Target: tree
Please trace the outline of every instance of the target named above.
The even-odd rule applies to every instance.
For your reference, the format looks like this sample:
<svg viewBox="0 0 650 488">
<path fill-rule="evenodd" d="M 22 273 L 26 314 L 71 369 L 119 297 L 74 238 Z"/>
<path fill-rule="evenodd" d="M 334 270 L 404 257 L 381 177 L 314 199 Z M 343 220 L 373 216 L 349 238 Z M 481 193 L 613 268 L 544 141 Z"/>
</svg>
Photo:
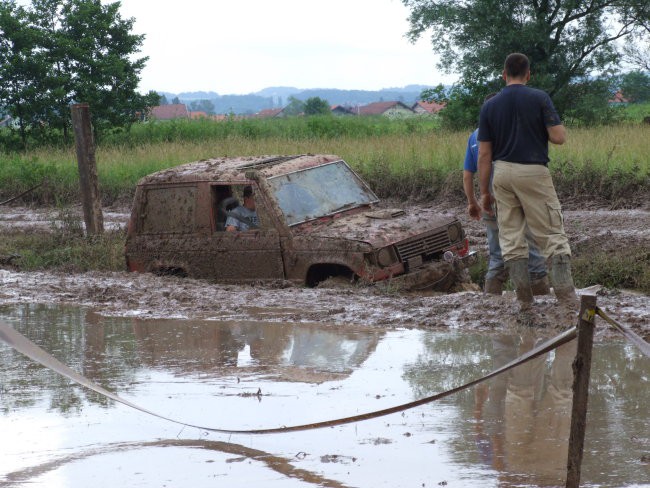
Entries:
<svg viewBox="0 0 650 488">
<path fill-rule="evenodd" d="M 633 71 L 622 76 L 620 88 L 624 96 L 634 102 L 645 102 L 650 100 L 650 77 L 648 74 L 638 71 Z"/>
<path fill-rule="evenodd" d="M 305 104 L 304 102 L 290 95 L 288 105 L 284 108 L 283 113 L 289 116 L 293 116 L 298 115 L 304 112 Z"/>
<path fill-rule="evenodd" d="M 2 42 L 1 52 L 2 70 L 15 73 L 30 67 L 22 83 L 12 88 L 14 94 L 18 91 L 24 94 L 36 92 L 38 100 L 26 104 L 26 94 L 20 99 L 8 94 L 6 90 L 0 91 L 0 102 L 9 106 L 13 113 L 34 131 L 41 128 L 45 130 L 60 129 L 66 142 L 71 124 L 70 103 L 86 102 L 90 105 L 95 133 L 116 126 L 127 127 L 153 103 L 159 103 L 159 96 L 153 92 L 141 96 L 136 90 L 140 73 L 148 58 L 135 58 L 145 36 L 132 34 L 134 19 L 122 19 L 119 13 L 119 2 L 102 5 L 100 0 L 33 0 L 30 7 L 16 7 L 14 0 L 5 0 L 0 3 L 0 31 L 10 31 L 15 41 L 22 40 L 20 49 L 13 43 Z"/>
<path fill-rule="evenodd" d="M 190 109 L 193 111 L 200 111 L 204 112 L 209 115 L 213 115 L 215 112 L 215 107 L 213 102 L 204 98 L 203 100 L 195 100 L 190 103 Z"/>
<path fill-rule="evenodd" d="M 169 102 L 166 96 L 164 94 L 160 96 L 160 105 L 168 105 L 169 103 Z"/>
<path fill-rule="evenodd" d="M 631 37 L 625 45 L 623 51 L 625 61 L 636 68 L 641 70 L 650 72 L 650 34 L 646 34 L 648 35 L 636 36 Z"/>
<path fill-rule="evenodd" d="M 12 2 L 0 2 L 0 81 L 0 104 L 17 120 L 23 148 L 27 147 L 27 131 L 30 125 L 36 125 L 45 106 L 44 99 L 45 90 L 42 85 L 42 81 L 47 77 L 47 70 L 43 59 L 43 55 L 38 49 L 41 37 L 39 31 L 32 28 L 32 17 L 26 9 Z"/>
<path fill-rule="evenodd" d="M 178 96 L 175 96 L 172 100 L 172 104 L 181 104 L 181 102 Z"/>
<path fill-rule="evenodd" d="M 479 107 L 482 97 L 476 93 L 486 93 L 486 87 L 499 82 L 505 57 L 512 52 L 522 52 L 530 58 L 532 77 L 530 85 L 546 90 L 553 98 L 561 114 L 574 102 L 567 96 L 571 83 L 585 84 L 596 75 L 603 75 L 620 60 L 615 48 L 615 41 L 641 31 L 648 8 L 646 0 L 593 0 L 586 2 L 571 0 L 469 0 L 461 2 L 454 0 L 401 0 L 411 10 L 409 38 L 414 41 L 427 32 L 431 33 L 433 49 L 441 55 L 440 67 L 448 72 L 458 72 L 461 76 L 461 86 Z"/>
<path fill-rule="evenodd" d="M 315 115 L 327 115 L 331 114 L 330 104 L 325 100 L 318 97 L 310 97 L 305 101 L 304 106 L 304 112 L 306 116 Z"/>
</svg>

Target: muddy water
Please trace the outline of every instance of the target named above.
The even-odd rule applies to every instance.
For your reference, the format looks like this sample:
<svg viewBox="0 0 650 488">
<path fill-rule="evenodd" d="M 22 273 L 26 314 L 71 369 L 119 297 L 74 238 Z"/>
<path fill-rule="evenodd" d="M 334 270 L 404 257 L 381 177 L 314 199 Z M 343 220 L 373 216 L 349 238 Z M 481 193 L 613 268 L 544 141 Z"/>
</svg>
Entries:
<svg viewBox="0 0 650 488">
<path fill-rule="evenodd" d="M 75 486 L 207 487 L 294 486 L 417 487 L 446 486 L 563 486 L 571 400 L 571 365 L 575 344 L 570 344 L 475 388 L 405 412 L 363 422 L 326 429 L 275 435 L 220 435 L 167 422 L 105 399 L 60 377 L 0 343 L 0 486 L 70 487 Z M 0 318 L 85 376 L 117 394 L 152 411 L 185 422 L 217 428 L 251 429 L 310 423 L 382 409 L 447 390 L 491 371 L 548 337 L 542 331 L 526 329 L 502 335 L 471 332 L 365 328 L 340 325 L 105 318 L 83 308 L 33 305 L 0 307 Z M 626 343 L 608 341 L 595 346 L 582 486 L 650 486 L 649 361 Z"/>
</svg>

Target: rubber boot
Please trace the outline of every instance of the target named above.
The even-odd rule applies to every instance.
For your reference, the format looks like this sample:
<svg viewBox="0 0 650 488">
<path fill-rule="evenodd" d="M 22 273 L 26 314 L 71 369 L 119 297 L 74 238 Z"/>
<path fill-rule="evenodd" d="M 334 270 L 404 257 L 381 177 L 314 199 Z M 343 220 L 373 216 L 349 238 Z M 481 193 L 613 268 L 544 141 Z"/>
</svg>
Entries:
<svg viewBox="0 0 650 488">
<path fill-rule="evenodd" d="M 534 302 L 533 294 L 531 288 L 530 280 L 528 270 L 528 259 L 525 258 L 508 261 L 505 264 L 511 280 L 515 287 L 516 295 L 520 305 L 521 310 L 528 310 Z"/>
<path fill-rule="evenodd" d="M 490 279 L 486 279 L 484 287 L 484 292 L 488 294 L 502 295 L 503 289 L 503 281 L 497 278 L 492 278 Z"/>
<path fill-rule="evenodd" d="M 578 299 L 576 294 L 571 272 L 570 256 L 566 254 L 561 255 L 555 255 L 550 258 L 549 263 L 549 276 L 556 297 L 561 304 L 571 307 L 576 307 L 578 303 Z"/>
<path fill-rule="evenodd" d="M 548 275 L 544 275 L 543 277 L 535 279 L 534 277 L 530 276 L 531 284 L 531 289 L 534 296 L 550 295 L 550 287 Z"/>
</svg>

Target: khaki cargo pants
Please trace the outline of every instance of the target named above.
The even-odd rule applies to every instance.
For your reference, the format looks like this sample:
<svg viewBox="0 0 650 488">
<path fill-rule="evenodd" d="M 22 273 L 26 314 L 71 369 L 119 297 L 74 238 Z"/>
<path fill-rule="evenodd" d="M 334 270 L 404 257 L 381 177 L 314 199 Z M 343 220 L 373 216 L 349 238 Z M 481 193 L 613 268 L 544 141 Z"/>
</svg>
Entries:
<svg viewBox="0 0 650 488">
<path fill-rule="evenodd" d="M 497 204 L 497 215 L 500 234 L 500 244 L 504 261 L 529 258 L 529 253 L 526 237 L 526 225 L 545 259 L 555 255 L 571 254 L 568 239 L 564 231 L 562 210 L 547 166 L 532 164 L 521 164 L 497 160 L 494 165 L 493 191 Z"/>
</svg>

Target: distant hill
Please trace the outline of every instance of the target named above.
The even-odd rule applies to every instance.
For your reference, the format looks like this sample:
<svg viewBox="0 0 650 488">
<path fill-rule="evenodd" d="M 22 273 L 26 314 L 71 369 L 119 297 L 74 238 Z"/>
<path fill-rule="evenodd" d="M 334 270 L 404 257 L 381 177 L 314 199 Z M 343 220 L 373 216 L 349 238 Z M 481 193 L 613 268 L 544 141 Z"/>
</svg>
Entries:
<svg viewBox="0 0 650 488">
<path fill-rule="evenodd" d="M 213 91 L 184 92 L 176 94 L 168 92 L 158 92 L 164 94 L 169 102 L 177 96 L 182 103 L 188 104 L 197 100 L 209 100 L 215 105 L 215 113 L 224 114 L 232 113 L 237 114 L 254 114 L 264 109 L 287 106 L 290 96 L 304 101 L 312 97 L 318 97 L 324 99 L 331 105 L 344 105 L 351 106 L 364 105 L 379 101 L 400 101 L 410 106 L 420 98 L 420 94 L 424 89 L 433 87 L 428 85 L 408 85 L 404 87 L 393 87 L 375 91 L 367 90 L 347 90 L 322 88 L 312 89 L 301 89 L 293 87 L 268 87 L 257 92 L 245 95 L 219 95 Z"/>
</svg>

